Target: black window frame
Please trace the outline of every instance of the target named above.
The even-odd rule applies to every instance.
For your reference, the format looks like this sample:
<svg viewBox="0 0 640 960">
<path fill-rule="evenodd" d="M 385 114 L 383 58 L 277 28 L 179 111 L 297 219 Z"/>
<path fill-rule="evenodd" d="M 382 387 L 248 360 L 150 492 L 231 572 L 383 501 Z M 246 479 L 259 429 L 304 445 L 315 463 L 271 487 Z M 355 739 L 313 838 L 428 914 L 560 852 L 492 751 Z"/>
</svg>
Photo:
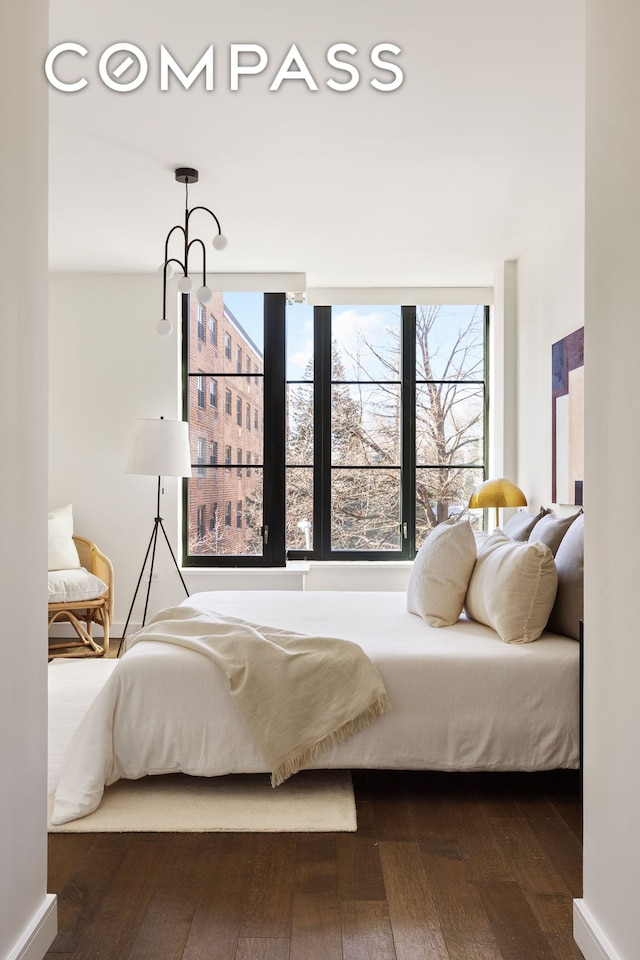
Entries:
<svg viewBox="0 0 640 960">
<path fill-rule="evenodd" d="M 188 553 L 188 479 L 183 483 L 183 566 L 188 567 L 263 567 L 284 566 L 288 560 L 353 561 L 392 561 L 412 560 L 416 553 L 416 455 L 415 432 L 416 373 L 416 305 L 401 305 L 402 368 L 401 377 L 402 419 L 401 456 L 401 518 L 402 542 L 399 550 L 373 551 L 332 550 L 330 542 L 331 479 L 330 429 L 325 429 L 323 439 L 314 448 L 313 549 L 285 549 L 286 488 L 285 479 L 287 465 L 285 428 L 286 408 L 286 294 L 264 293 L 264 373 L 253 376 L 256 382 L 263 378 L 263 410 L 269 410 L 269 416 L 262 418 L 264 462 L 250 465 L 263 470 L 263 531 L 269 531 L 260 555 L 196 555 Z M 330 424 L 331 396 L 331 306 L 314 307 L 314 418 L 316 430 L 321 423 Z M 484 447 L 482 464 L 434 465 L 427 468 L 446 469 L 455 466 L 461 469 L 482 470 L 485 478 L 488 461 L 489 355 L 490 305 L 477 304 L 483 309 L 484 329 L 484 377 L 482 381 L 461 380 L 460 383 L 482 383 L 484 394 Z M 189 373 L 189 297 L 183 294 L 182 318 L 183 406 L 185 420 L 189 414 L 189 379 L 197 373 Z M 225 458 L 226 470 L 232 466 Z"/>
</svg>

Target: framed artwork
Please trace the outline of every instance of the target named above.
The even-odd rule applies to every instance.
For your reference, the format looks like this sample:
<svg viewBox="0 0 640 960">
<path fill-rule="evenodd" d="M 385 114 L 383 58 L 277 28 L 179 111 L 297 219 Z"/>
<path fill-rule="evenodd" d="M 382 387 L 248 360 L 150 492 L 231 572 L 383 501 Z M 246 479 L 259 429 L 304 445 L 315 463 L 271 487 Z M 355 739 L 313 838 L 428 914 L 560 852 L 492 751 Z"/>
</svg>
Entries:
<svg viewBox="0 0 640 960">
<path fill-rule="evenodd" d="M 583 505 L 584 483 L 584 326 L 552 345 L 552 501 L 560 504 Z"/>
</svg>

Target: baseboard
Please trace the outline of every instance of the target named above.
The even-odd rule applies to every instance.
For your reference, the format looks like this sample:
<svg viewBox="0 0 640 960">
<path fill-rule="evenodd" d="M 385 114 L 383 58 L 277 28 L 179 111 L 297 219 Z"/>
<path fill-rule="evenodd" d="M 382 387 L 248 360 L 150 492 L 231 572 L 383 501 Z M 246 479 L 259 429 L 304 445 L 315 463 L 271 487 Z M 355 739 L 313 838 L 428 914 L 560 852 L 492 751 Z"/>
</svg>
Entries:
<svg viewBox="0 0 640 960">
<path fill-rule="evenodd" d="M 42 960 L 57 935 L 57 897 L 52 894 L 47 894 L 40 908 L 35 914 L 8 956 L 6 960 Z"/>
<path fill-rule="evenodd" d="M 586 905 L 584 899 L 573 899 L 573 927 L 574 939 L 577 945 L 582 952 L 586 960 L 622 960 L 619 954 L 614 950 L 590 911 Z"/>
</svg>

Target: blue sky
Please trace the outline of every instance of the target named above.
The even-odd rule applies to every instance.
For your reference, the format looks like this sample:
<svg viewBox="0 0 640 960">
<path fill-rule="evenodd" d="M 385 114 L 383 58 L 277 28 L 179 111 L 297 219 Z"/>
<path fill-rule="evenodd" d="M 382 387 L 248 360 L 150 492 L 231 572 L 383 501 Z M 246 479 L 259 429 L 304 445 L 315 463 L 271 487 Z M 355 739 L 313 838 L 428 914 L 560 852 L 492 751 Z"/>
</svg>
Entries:
<svg viewBox="0 0 640 960">
<path fill-rule="evenodd" d="M 390 337 L 389 330 L 399 331 L 400 306 L 385 306 L 333 306 L 333 334 L 339 345 L 345 362 L 345 379 L 358 379 L 358 361 L 366 375 L 364 379 L 390 379 L 389 372 L 373 357 L 364 340 L 376 348 L 386 346 L 388 351 L 394 347 L 395 338 Z M 294 380 L 303 378 L 306 365 L 313 353 L 313 307 L 304 303 L 287 306 L 287 379 Z M 264 346 L 263 323 L 263 294 L 259 292 L 225 293 L 224 298 L 226 304 L 257 346 L 263 351 Z M 442 306 L 437 334 L 440 345 L 438 353 L 433 355 L 434 365 L 438 367 L 437 354 L 444 359 L 449 355 L 460 327 L 467 325 L 477 307 Z"/>
</svg>

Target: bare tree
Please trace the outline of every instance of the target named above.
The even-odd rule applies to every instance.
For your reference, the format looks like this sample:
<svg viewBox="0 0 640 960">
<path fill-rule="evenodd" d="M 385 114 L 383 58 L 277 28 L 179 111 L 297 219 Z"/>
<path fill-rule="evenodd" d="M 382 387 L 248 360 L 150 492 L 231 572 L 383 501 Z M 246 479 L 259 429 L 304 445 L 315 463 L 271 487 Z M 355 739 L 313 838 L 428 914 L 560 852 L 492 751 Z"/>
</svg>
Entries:
<svg viewBox="0 0 640 960">
<path fill-rule="evenodd" d="M 416 322 L 417 379 L 422 380 L 416 404 L 416 442 L 417 462 L 435 466 L 435 470 L 418 470 L 416 478 L 416 498 L 419 522 L 425 533 L 446 518 L 451 503 L 468 502 L 470 490 L 477 480 L 477 474 L 459 468 L 470 463 L 483 464 L 484 386 L 483 326 L 476 312 L 448 343 L 437 337 L 437 323 L 441 308 L 437 306 L 418 307 Z M 468 387 L 460 381 L 472 382 Z"/>
<path fill-rule="evenodd" d="M 361 331 L 354 352 L 332 344 L 332 407 L 331 430 L 332 460 L 332 549 L 367 550 L 399 549 L 400 543 L 400 439 L 401 421 L 399 375 L 400 341 L 396 329 L 387 329 L 381 343 L 374 343 Z M 453 505 L 467 503 L 470 490 L 481 476 L 484 410 L 483 367 L 483 328 L 478 312 L 458 328 L 445 327 L 439 306 L 426 306 L 417 308 L 416 329 L 417 396 L 416 401 L 416 503 L 418 528 L 422 535 L 446 517 Z M 289 463 L 313 463 L 313 401 L 311 388 L 289 396 Z M 291 471 L 287 490 L 288 544 L 299 543 L 298 520 L 312 505 L 312 470 Z M 358 377 L 358 384 L 343 384 L 346 359 Z M 478 470 L 463 469 L 470 464 L 478 464 Z"/>
</svg>

